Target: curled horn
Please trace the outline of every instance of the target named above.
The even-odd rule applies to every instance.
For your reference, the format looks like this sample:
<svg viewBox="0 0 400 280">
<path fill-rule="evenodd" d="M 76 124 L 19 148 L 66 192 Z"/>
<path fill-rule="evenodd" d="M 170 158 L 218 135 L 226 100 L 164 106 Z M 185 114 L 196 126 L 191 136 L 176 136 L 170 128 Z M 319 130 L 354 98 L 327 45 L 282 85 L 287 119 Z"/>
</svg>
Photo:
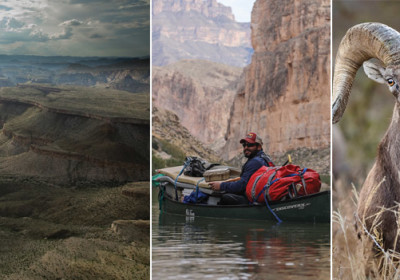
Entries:
<svg viewBox="0 0 400 280">
<path fill-rule="evenodd" d="M 400 64 L 400 33 L 393 29 L 381 23 L 362 23 L 349 29 L 340 43 L 336 58 L 333 85 L 332 121 L 335 123 L 339 121 L 343 114 L 346 107 L 353 81 L 357 71 L 362 66 L 363 62 L 372 58 L 376 58 L 383 62 L 384 66 Z"/>
</svg>

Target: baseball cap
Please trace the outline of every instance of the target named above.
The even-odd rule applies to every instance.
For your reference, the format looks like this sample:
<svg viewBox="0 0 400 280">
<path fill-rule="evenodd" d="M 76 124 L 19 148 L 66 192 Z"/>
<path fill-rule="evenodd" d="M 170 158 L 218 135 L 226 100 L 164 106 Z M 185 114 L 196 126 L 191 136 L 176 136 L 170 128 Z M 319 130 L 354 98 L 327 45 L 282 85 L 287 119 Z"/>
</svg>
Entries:
<svg viewBox="0 0 400 280">
<path fill-rule="evenodd" d="M 246 137 L 242 139 L 241 138 L 240 143 L 248 142 L 249 143 L 260 143 L 258 144 L 263 145 L 262 139 L 255 133 L 251 132 L 249 133 L 245 136 Z"/>
</svg>

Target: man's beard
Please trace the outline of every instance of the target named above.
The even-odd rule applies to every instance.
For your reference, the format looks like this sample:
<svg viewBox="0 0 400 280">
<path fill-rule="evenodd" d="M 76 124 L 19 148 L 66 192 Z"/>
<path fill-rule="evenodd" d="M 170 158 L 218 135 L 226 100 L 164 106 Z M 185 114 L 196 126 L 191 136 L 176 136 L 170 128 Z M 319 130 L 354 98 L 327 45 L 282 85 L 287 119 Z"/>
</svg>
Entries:
<svg viewBox="0 0 400 280">
<path fill-rule="evenodd" d="M 258 152 L 258 150 L 256 150 L 252 152 L 248 155 L 244 154 L 245 157 L 248 158 L 253 158 Z"/>
</svg>

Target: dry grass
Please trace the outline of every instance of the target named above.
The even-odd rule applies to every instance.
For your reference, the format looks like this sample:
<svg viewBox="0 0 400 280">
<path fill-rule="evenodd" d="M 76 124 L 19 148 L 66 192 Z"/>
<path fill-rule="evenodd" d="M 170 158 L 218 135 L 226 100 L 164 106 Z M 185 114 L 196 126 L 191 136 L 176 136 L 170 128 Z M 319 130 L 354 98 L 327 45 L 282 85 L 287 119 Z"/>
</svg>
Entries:
<svg viewBox="0 0 400 280">
<path fill-rule="evenodd" d="M 356 206 L 358 199 L 358 194 L 354 186 L 351 188 L 339 181 L 335 183 L 333 212 L 332 237 L 333 242 L 332 253 L 333 279 L 399 279 L 400 275 L 400 269 L 398 264 L 400 257 L 398 253 L 391 251 L 386 252 L 382 249 L 378 228 L 380 215 L 384 211 L 393 211 L 390 209 L 384 209 L 376 215 L 374 224 L 372 230 L 368 231 L 361 224 L 356 212 Z"/>
<path fill-rule="evenodd" d="M 112 188 L 99 186 L 95 188 L 62 188 L 32 181 L 19 182 L 14 180 L 0 179 L 0 238 L 1 242 L 0 253 L 0 279 L 14 280 L 39 279 L 149 279 L 150 256 L 149 249 L 149 232 L 144 220 L 149 220 L 149 196 L 143 191 L 149 188 L 149 182 L 134 183 Z M 135 222 L 129 227 L 122 227 L 122 233 L 112 230 L 111 225 L 115 220 L 139 220 L 138 224 L 145 224 L 139 228 L 135 227 Z M 131 195 L 127 196 L 123 194 L 129 191 Z"/>
</svg>

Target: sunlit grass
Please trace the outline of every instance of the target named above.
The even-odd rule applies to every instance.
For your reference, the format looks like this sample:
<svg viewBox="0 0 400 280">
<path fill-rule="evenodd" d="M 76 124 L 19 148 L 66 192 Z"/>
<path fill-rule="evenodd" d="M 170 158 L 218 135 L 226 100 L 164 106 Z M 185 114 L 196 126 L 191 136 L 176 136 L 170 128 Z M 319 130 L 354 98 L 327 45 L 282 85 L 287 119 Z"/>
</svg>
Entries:
<svg viewBox="0 0 400 280">
<path fill-rule="evenodd" d="M 374 222 L 370 230 L 364 227 L 356 213 L 358 199 L 358 193 L 354 186 L 347 186 L 340 181 L 335 182 L 332 231 L 333 233 L 332 238 L 333 242 L 332 247 L 333 256 L 332 254 L 333 279 L 399 279 L 400 275 L 400 271 L 398 264 L 400 257 L 399 253 L 392 251 L 386 251 L 382 249 L 379 229 L 380 217 L 384 211 L 395 211 L 392 209 L 382 209 L 374 218 Z M 396 211 L 398 217 L 400 213 Z"/>
</svg>

